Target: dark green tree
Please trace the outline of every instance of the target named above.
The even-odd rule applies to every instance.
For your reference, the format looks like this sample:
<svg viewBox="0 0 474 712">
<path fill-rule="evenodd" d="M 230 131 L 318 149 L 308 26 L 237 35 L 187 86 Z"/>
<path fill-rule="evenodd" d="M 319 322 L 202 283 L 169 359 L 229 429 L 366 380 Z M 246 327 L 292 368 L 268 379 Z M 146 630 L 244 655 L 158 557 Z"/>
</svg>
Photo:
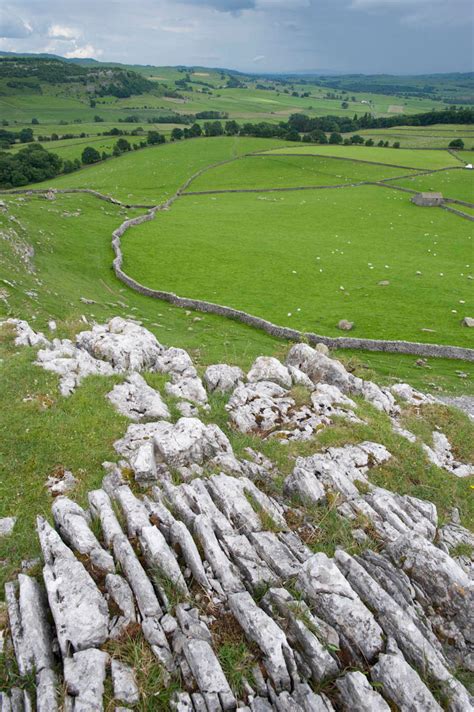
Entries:
<svg viewBox="0 0 474 712">
<path fill-rule="evenodd" d="M 329 144 L 341 144 L 343 140 L 343 139 L 340 133 L 336 132 L 332 132 L 330 135 L 329 140 Z"/>
<path fill-rule="evenodd" d="M 83 151 L 81 157 L 82 163 L 86 165 L 92 164 L 101 161 L 101 155 L 95 148 L 88 146 Z"/>
</svg>

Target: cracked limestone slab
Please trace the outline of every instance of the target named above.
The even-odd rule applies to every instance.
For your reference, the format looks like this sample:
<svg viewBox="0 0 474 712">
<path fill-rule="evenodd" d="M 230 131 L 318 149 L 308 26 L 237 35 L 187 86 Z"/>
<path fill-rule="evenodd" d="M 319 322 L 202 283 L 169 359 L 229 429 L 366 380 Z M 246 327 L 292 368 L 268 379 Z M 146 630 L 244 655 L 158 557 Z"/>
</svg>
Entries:
<svg viewBox="0 0 474 712">
<path fill-rule="evenodd" d="M 115 572 L 115 567 L 113 559 L 109 552 L 105 551 L 90 528 L 88 520 L 84 511 L 80 506 L 65 496 L 60 496 L 55 499 L 52 505 L 52 511 L 54 520 L 57 528 L 60 534 L 67 544 L 80 553 L 89 556 L 92 564 L 98 568 L 105 572 Z"/>
<path fill-rule="evenodd" d="M 107 395 L 108 398 L 118 412 L 135 421 L 165 419 L 170 419 L 170 412 L 160 393 L 148 385 L 145 380 L 140 374 L 135 372 L 129 375 L 124 383 L 116 385 Z"/>
<path fill-rule="evenodd" d="M 64 658 L 64 675 L 66 691 L 70 698 L 70 708 L 72 712 L 102 712 L 103 706 L 104 683 L 106 675 L 106 666 L 110 657 L 104 651 L 93 648 L 75 653 L 72 657 Z"/>
<path fill-rule="evenodd" d="M 124 319 L 120 317 L 114 317 L 106 325 L 94 325 L 90 331 L 84 331 L 79 333 L 76 338 L 76 343 L 79 348 L 88 352 L 94 359 L 110 363 L 115 372 L 146 371 L 154 371 L 158 370 L 159 357 L 163 354 L 164 349 L 153 334 L 135 321 Z"/>
<path fill-rule="evenodd" d="M 257 644 L 264 656 L 264 663 L 268 674 L 272 680 L 276 690 L 291 690 L 292 675 L 295 671 L 296 665 L 293 658 L 293 654 L 283 630 L 258 606 L 247 591 L 230 595 L 228 599 L 229 608 L 241 626 L 247 638 Z"/>
<path fill-rule="evenodd" d="M 285 389 L 290 389 L 292 385 L 292 377 L 287 367 L 282 364 L 279 360 L 273 357 L 263 356 L 259 356 L 254 362 L 250 370 L 247 375 L 247 379 L 249 383 L 263 381 L 268 381 L 276 383 Z"/>
<path fill-rule="evenodd" d="M 341 644 L 349 653 L 354 661 L 372 661 L 383 648 L 383 631 L 372 614 L 332 560 L 322 553 L 315 554 L 302 565 L 298 578 L 298 586 L 319 616 L 334 627 L 341 637 Z"/>
<path fill-rule="evenodd" d="M 64 656 L 69 650 L 69 646 L 78 651 L 103 644 L 108 637 L 109 619 L 107 603 L 90 575 L 58 535 L 43 518 L 38 517 L 37 526 L 38 534 L 45 563 L 43 573 L 49 604 L 54 619 L 58 640 Z"/>
</svg>

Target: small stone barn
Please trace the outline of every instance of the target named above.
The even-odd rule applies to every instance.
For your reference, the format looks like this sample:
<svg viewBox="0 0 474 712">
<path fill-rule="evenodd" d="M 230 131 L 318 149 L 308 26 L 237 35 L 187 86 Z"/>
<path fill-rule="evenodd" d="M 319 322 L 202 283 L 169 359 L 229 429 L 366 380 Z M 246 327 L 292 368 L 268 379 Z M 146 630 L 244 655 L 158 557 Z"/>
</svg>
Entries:
<svg viewBox="0 0 474 712">
<path fill-rule="evenodd" d="M 419 206 L 428 207 L 434 207 L 439 206 L 443 204 L 443 195 L 438 192 L 421 192 L 412 197 L 412 202 Z"/>
</svg>

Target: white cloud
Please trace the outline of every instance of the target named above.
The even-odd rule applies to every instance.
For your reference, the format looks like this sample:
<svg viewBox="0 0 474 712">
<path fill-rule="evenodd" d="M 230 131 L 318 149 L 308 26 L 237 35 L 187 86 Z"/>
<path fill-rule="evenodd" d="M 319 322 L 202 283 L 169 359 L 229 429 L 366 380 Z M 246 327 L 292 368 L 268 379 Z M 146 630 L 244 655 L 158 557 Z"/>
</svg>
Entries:
<svg viewBox="0 0 474 712">
<path fill-rule="evenodd" d="M 252 60 L 252 62 L 257 63 L 262 61 L 265 57 L 265 55 L 256 55 Z"/>
<path fill-rule="evenodd" d="M 99 57 L 103 54 L 102 50 L 94 48 L 91 44 L 87 44 L 82 46 L 77 46 L 72 50 L 66 52 L 64 56 L 67 58 L 75 58 L 79 59 L 88 58 L 95 58 Z"/>
<path fill-rule="evenodd" d="M 74 40 L 80 37 L 81 33 L 76 29 L 66 26 L 58 24 L 54 24 L 49 27 L 48 33 L 48 37 L 52 39 L 67 40 Z"/>
</svg>

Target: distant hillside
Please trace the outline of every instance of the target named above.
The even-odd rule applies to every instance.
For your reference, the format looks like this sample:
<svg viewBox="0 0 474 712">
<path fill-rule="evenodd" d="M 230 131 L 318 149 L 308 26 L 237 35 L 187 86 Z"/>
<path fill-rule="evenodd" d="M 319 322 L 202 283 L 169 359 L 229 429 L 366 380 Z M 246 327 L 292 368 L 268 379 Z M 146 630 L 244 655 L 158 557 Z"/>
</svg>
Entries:
<svg viewBox="0 0 474 712">
<path fill-rule="evenodd" d="M 76 63 L 49 57 L 36 57 L 4 56 L 0 61 L 0 93 L 2 88 L 32 91 L 38 93 L 42 93 L 42 84 L 57 85 L 74 85 L 87 94 L 91 99 L 108 95 L 123 98 L 145 93 L 155 89 L 154 84 L 146 79 L 142 75 L 125 68 L 115 68 L 95 63 L 91 66 L 82 66 Z"/>
</svg>

